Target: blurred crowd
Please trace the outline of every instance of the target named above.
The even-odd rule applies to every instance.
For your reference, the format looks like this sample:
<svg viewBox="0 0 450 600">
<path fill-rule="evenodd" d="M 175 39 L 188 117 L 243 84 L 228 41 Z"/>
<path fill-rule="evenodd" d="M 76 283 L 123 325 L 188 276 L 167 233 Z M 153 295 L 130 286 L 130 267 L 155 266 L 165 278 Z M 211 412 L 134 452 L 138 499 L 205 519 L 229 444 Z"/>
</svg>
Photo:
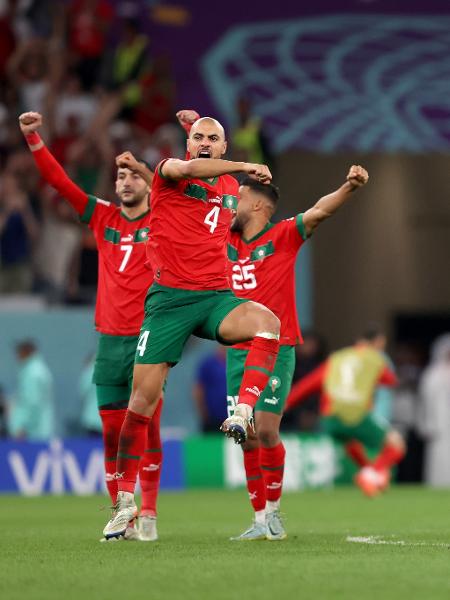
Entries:
<svg viewBox="0 0 450 600">
<path fill-rule="evenodd" d="M 95 241 L 90 231 L 80 226 L 71 208 L 50 188 L 40 181 L 30 153 L 24 143 L 18 125 L 18 114 L 27 111 L 40 112 L 44 118 L 43 137 L 52 152 L 74 181 L 88 193 L 114 202 L 114 156 L 127 149 L 154 167 L 164 157 L 183 157 L 185 153 L 185 133 L 175 121 L 176 109 L 197 107 L 175 107 L 175 82 L 168 57 L 152 46 L 150 37 L 142 33 L 140 15 L 127 12 L 127 3 L 115 3 L 110 0 L 68 0 L 64 3 L 45 0 L 0 0 L 0 294 L 38 294 L 50 303 L 89 303 L 94 300 L 97 277 L 97 259 Z M 237 107 L 237 121 L 232 140 L 235 158 L 260 162 L 267 159 L 267 144 L 257 119 L 251 118 L 249 102 L 241 99 Z"/>
</svg>

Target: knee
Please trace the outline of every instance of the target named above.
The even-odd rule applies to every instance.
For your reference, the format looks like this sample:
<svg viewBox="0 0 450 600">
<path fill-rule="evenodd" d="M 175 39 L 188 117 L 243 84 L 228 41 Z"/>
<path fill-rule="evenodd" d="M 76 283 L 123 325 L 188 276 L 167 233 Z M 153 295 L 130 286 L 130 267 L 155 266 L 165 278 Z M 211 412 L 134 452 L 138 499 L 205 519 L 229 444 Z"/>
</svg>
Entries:
<svg viewBox="0 0 450 600">
<path fill-rule="evenodd" d="M 279 335 L 281 325 L 280 321 L 276 315 L 269 310 L 264 310 L 261 315 L 260 330 L 265 331 Z"/>
<path fill-rule="evenodd" d="M 278 431 L 272 428 L 263 427 L 258 430 L 257 434 L 258 440 L 261 446 L 269 448 L 277 446 L 280 440 L 279 436 Z"/>
</svg>

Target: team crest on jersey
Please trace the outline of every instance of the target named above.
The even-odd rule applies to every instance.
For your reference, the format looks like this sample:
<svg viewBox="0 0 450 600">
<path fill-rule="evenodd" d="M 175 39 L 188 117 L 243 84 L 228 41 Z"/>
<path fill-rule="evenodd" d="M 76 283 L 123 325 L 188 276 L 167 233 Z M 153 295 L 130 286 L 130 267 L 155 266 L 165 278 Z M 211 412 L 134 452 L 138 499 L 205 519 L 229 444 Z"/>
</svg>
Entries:
<svg viewBox="0 0 450 600">
<path fill-rule="evenodd" d="M 281 379 L 278 377 L 273 375 L 273 376 L 270 377 L 269 384 L 273 392 L 281 386 Z"/>
</svg>

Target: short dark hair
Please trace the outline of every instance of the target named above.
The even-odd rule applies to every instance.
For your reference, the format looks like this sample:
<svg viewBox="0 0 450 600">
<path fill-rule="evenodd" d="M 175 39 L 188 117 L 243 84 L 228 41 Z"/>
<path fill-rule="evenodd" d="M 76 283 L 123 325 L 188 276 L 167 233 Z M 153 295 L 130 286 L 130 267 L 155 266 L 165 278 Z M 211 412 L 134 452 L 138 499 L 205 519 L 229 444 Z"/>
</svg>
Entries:
<svg viewBox="0 0 450 600">
<path fill-rule="evenodd" d="M 377 338 L 381 336 L 386 336 L 385 332 L 381 326 L 377 323 L 370 323 L 367 327 L 363 332 L 360 338 L 368 342 L 373 342 Z"/>
<path fill-rule="evenodd" d="M 279 200 L 280 196 L 279 188 L 272 183 L 266 184 L 261 183 L 254 179 L 250 177 L 246 177 L 241 181 L 241 185 L 249 188 L 253 191 L 262 195 L 270 201 L 275 208 Z"/>
</svg>

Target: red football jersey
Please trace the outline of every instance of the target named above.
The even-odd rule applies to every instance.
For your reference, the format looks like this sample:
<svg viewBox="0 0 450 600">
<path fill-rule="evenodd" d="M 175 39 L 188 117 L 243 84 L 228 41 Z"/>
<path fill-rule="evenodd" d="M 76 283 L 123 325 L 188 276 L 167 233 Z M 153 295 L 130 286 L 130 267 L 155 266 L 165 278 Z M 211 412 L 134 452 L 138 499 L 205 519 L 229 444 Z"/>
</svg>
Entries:
<svg viewBox="0 0 450 600">
<path fill-rule="evenodd" d="M 150 210 L 136 218 L 130 220 L 122 213 L 120 208 L 110 203 L 88 195 L 88 201 L 81 219 L 84 223 L 88 223 L 96 238 L 99 256 L 99 276 L 95 320 L 96 328 L 102 333 L 112 335 L 138 335 L 143 321 L 145 296 L 153 280 L 153 273 L 145 263 L 145 248 L 149 233 Z"/>
<path fill-rule="evenodd" d="M 250 240 L 246 240 L 238 233 L 231 232 L 228 245 L 229 275 L 232 289 L 237 296 L 249 299 L 262 304 L 271 310 L 281 321 L 280 344 L 293 346 L 302 341 L 298 320 L 295 301 L 295 264 L 297 253 L 306 238 L 303 222 L 303 213 L 275 224 L 269 222 L 264 229 Z M 250 342 L 235 345 L 238 348 L 250 348 Z"/>
<path fill-rule="evenodd" d="M 175 181 L 164 177 L 161 173 L 162 162 L 156 170 L 152 184 L 150 225 L 151 236 L 147 245 L 147 255 L 154 272 L 155 281 L 166 286 L 190 290 L 209 290 L 226 289 L 230 287 L 228 278 L 226 249 L 232 215 L 232 210 L 236 210 L 239 184 L 230 174 L 218 177 L 211 182 L 200 179 L 186 179 Z"/>
</svg>

